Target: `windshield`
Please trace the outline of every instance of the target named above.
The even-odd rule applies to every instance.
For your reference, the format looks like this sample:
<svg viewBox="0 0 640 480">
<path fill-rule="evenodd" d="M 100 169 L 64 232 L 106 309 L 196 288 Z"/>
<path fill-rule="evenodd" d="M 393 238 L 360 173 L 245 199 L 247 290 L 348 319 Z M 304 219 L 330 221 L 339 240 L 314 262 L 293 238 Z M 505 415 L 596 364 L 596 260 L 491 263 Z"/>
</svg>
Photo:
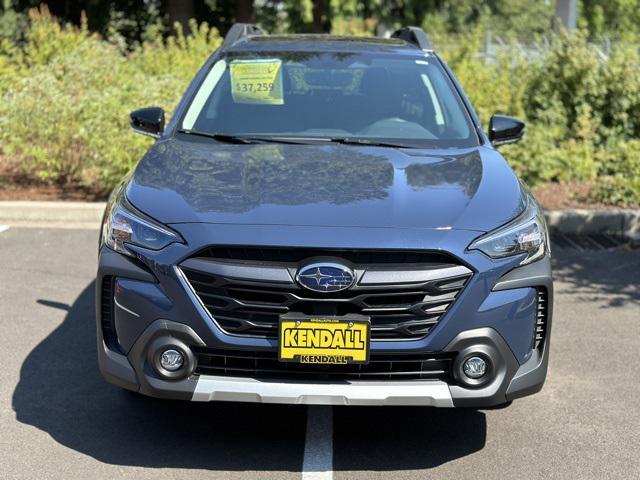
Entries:
<svg viewBox="0 0 640 480">
<path fill-rule="evenodd" d="M 459 97 L 435 56 L 427 54 L 420 58 L 366 53 L 304 52 L 252 52 L 230 53 L 215 63 L 195 95 L 182 121 L 181 130 L 222 136 L 303 138 L 311 141 L 315 139 L 360 140 L 364 142 L 396 143 L 414 147 L 439 148 L 476 146 L 478 140 Z"/>
</svg>

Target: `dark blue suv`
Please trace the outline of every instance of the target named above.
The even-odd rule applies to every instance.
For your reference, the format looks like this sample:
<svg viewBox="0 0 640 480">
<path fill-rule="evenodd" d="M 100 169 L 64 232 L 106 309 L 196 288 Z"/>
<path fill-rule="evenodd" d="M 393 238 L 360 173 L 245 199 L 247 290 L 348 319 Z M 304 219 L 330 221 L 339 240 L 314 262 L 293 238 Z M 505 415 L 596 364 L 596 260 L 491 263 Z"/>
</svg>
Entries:
<svg viewBox="0 0 640 480">
<path fill-rule="evenodd" d="M 100 369 L 110 383 L 151 396 L 200 401 L 214 400 L 281 403 L 370 405 L 497 406 L 541 390 L 547 371 L 553 293 L 548 236 L 541 208 L 494 147 L 521 139 L 525 124 L 510 117 L 494 115 L 486 136 L 477 116 L 450 69 L 433 51 L 423 30 L 405 27 L 386 39 L 310 35 L 268 36 L 252 25 L 236 24 L 194 79 L 166 127 L 162 109 L 149 107 L 131 113 L 132 129 L 158 139 L 112 194 L 103 219 L 97 283 L 97 334 Z"/>
</svg>

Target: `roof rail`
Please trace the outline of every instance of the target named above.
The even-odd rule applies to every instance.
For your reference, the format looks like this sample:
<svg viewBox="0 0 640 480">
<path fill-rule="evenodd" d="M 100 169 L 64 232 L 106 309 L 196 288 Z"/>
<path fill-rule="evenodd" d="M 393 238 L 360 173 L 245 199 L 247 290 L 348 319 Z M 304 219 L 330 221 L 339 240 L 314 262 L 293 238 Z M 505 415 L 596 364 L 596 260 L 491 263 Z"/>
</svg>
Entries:
<svg viewBox="0 0 640 480">
<path fill-rule="evenodd" d="M 395 31 L 391 34 L 391 38 L 395 38 L 403 40 L 407 42 L 415 45 L 423 50 L 432 50 L 433 48 L 431 43 L 427 35 L 422 28 L 413 26 L 408 26 Z"/>
<path fill-rule="evenodd" d="M 265 32 L 260 29 L 260 28 L 253 24 L 241 23 L 234 23 L 227 33 L 221 46 L 222 49 L 230 47 L 238 41 L 245 38 L 249 36 L 261 35 L 265 35 Z"/>
</svg>

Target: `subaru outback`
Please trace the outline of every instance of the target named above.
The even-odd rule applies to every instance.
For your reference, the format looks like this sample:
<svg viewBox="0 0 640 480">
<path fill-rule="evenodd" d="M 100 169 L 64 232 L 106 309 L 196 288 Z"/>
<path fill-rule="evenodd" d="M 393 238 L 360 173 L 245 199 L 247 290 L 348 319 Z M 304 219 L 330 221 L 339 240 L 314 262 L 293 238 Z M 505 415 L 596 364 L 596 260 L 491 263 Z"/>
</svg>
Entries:
<svg viewBox="0 0 640 480">
<path fill-rule="evenodd" d="M 541 390 L 548 365 L 553 290 L 548 236 L 541 208 L 495 147 L 520 140 L 526 126 L 515 118 L 494 114 L 486 132 L 450 68 L 433 50 L 423 29 L 406 26 L 385 39 L 311 35 L 267 35 L 254 25 L 236 24 L 197 74 L 167 124 L 163 110 L 154 106 L 131 113 L 132 129 L 157 139 L 142 159 L 112 192 L 103 218 L 97 279 L 97 336 L 99 368 L 108 382 L 149 396 L 189 400 L 349 405 L 401 405 L 496 407 Z"/>
</svg>

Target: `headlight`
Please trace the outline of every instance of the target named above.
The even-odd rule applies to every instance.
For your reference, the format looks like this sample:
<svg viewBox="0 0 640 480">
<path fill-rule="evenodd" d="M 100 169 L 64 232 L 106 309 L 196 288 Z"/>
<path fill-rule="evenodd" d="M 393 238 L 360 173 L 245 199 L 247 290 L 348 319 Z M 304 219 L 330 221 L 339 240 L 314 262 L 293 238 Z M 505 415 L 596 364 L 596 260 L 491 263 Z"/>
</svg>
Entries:
<svg viewBox="0 0 640 480">
<path fill-rule="evenodd" d="M 532 197 L 528 196 L 525 211 L 513 221 L 477 239 L 469 246 L 469 250 L 479 250 L 491 258 L 498 259 L 526 253 L 526 257 L 522 260 L 521 265 L 527 264 L 542 258 L 549 247 L 548 236 L 545 220 L 542 212 L 538 207 Z"/>
<path fill-rule="evenodd" d="M 102 243 L 117 252 L 131 256 L 135 256 L 127 247 L 127 245 L 134 245 L 153 250 L 159 250 L 172 243 L 184 243 L 183 239 L 175 232 L 147 217 L 132 206 L 126 199 L 123 187 L 113 193 L 113 195 L 109 202 L 102 225 Z"/>
</svg>

